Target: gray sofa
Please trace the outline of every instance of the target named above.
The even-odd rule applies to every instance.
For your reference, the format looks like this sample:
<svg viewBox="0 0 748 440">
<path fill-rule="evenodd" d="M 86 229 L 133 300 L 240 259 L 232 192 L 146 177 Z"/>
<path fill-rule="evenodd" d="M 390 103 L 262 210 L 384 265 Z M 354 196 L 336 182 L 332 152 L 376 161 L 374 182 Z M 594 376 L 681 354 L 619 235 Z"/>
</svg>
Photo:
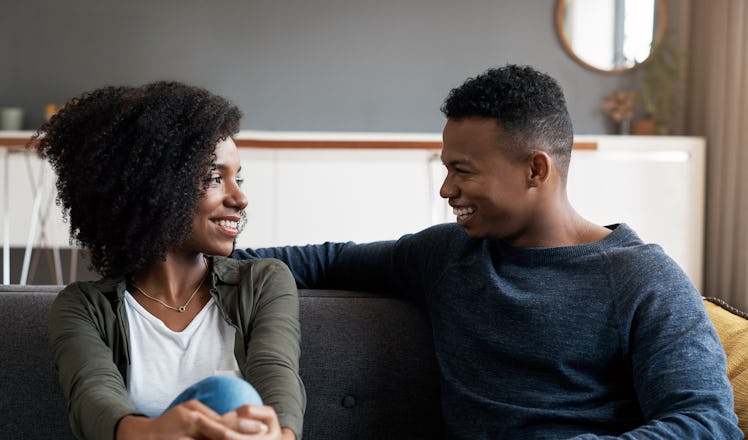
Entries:
<svg viewBox="0 0 748 440">
<path fill-rule="evenodd" d="M 411 304 L 399 299 L 346 291 L 300 290 L 300 314 L 302 333 L 301 375 L 306 386 L 308 398 L 303 437 L 308 439 L 435 439 L 444 437 L 439 404 L 439 383 L 428 324 L 423 314 Z M 60 286 L 0 286 L 0 439 L 72 439 L 49 347 L 47 324 L 49 308 Z"/>
</svg>

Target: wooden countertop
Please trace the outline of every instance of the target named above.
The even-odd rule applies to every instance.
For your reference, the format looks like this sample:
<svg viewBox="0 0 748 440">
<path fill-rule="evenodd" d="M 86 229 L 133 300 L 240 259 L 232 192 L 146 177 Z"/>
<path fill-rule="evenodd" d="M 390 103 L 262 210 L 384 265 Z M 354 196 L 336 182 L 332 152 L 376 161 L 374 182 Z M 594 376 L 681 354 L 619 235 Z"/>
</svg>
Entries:
<svg viewBox="0 0 748 440">
<path fill-rule="evenodd" d="M 259 131 L 240 131 L 235 139 L 238 147 L 246 148 L 309 149 L 422 149 L 441 150 L 441 133 L 380 133 L 348 132 L 281 132 Z M 15 148 L 25 148 L 33 132 L 29 131 L 0 131 L 0 147 Z M 597 148 L 597 142 L 575 142 L 573 149 L 593 150 Z"/>
</svg>

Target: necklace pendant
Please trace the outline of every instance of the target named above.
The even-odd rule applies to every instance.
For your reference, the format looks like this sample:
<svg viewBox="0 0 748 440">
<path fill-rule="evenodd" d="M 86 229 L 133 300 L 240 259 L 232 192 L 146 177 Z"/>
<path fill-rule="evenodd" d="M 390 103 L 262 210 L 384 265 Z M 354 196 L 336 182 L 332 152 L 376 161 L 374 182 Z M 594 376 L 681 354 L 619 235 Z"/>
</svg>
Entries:
<svg viewBox="0 0 748 440">
<path fill-rule="evenodd" d="M 179 307 L 178 307 L 177 311 L 181 313 L 185 312 L 186 308 L 186 306 L 184 305 Z"/>
</svg>

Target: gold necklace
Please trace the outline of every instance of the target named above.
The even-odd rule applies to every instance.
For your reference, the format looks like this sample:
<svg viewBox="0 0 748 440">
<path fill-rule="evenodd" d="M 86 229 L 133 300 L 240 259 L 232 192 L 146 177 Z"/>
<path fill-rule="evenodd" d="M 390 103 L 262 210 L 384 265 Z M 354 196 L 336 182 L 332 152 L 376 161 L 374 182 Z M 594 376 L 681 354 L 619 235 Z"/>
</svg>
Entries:
<svg viewBox="0 0 748 440">
<path fill-rule="evenodd" d="M 203 276 L 199 284 L 190 296 L 184 305 L 178 307 L 174 307 L 157 298 L 156 298 L 145 291 L 135 283 L 134 278 L 131 283 L 133 287 L 149 299 L 159 303 L 168 309 L 176 311 L 180 313 L 184 313 L 189 303 L 190 303 L 202 286 L 206 277 L 207 276 Z M 203 259 L 206 269 L 208 268 L 207 263 L 204 257 Z"/>
</svg>

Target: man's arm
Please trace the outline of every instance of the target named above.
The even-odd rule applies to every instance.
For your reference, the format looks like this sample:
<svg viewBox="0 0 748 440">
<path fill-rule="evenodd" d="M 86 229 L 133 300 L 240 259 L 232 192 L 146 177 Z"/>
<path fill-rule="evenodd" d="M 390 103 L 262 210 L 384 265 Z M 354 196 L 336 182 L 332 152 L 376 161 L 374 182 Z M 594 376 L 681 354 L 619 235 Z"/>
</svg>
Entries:
<svg viewBox="0 0 748 440">
<path fill-rule="evenodd" d="M 327 242 L 323 244 L 237 250 L 231 255 L 238 259 L 273 258 L 281 260 L 291 269 L 299 289 L 347 289 L 369 291 L 392 291 L 399 290 L 399 283 L 391 268 L 395 257 L 396 241 L 382 241 L 368 244 L 356 244 L 352 242 L 340 243 Z"/>
<path fill-rule="evenodd" d="M 250 249 L 238 249 L 233 252 L 232 257 L 238 259 L 276 258 L 284 262 L 291 270 L 298 287 L 303 289 L 332 287 L 329 280 L 331 271 L 334 267 L 338 254 L 346 247 L 355 245 L 352 243 L 327 243 L 314 245 L 277 247 Z"/>
<path fill-rule="evenodd" d="M 701 296 L 678 266 L 653 246 L 640 256 L 639 263 L 612 282 L 628 285 L 617 324 L 621 329 L 627 351 L 624 356 L 630 363 L 633 381 L 645 421 L 643 426 L 621 435 L 622 439 L 664 438 L 683 439 L 740 439 L 744 437 L 737 425 L 737 418 L 733 410 L 733 397 L 731 385 L 726 375 L 726 361 L 724 352 L 715 330 L 705 310 Z M 581 436 L 586 439 L 595 437 Z"/>
<path fill-rule="evenodd" d="M 285 262 L 291 270 L 300 289 L 345 289 L 401 295 L 421 301 L 428 293 L 443 271 L 451 256 L 458 254 L 469 242 L 468 237 L 460 227 L 452 223 L 433 226 L 414 234 L 407 234 L 395 241 L 382 241 L 364 244 L 346 243 L 327 243 L 314 245 L 235 250 L 233 258 L 276 258 Z"/>
</svg>

